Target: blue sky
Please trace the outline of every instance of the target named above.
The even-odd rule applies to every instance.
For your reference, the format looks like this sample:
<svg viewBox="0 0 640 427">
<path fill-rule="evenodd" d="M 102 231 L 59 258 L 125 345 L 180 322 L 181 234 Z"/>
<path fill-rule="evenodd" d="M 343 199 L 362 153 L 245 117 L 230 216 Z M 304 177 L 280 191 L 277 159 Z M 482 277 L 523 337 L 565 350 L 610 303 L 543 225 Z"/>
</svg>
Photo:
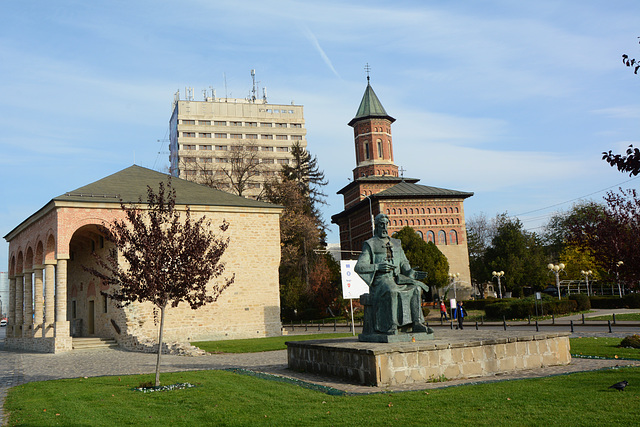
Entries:
<svg viewBox="0 0 640 427">
<path fill-rule="evenodd" d="M 371 65 L 371 84 L 389 114 L 397 119 L 392 128 L 396 163 L 424 184 L 476 193 L 465 204 L 467 219 L 481 213 L 518 215 L 529 229 L 536 230 L 555 210 L 571 208 L 571 201 L 584 197 L 599 200 L 608 187 L 639 185 L 601 161 L 602 150 L 622 151 L 631 143 L 638 145 L 639 77 L 621 64 L 622 52 L 640 58 L 639 1 L 629 1 L 399 1 L 171 1 L 59 1 L 3 1 L 0 34 L 0 233 L 2 237 L 52 198 L 134 164 L 163 171 L 168 162 L 167 130 L 174 92 L 193 86 L 197 100 L 210 85 L 222 96 L 226 87 L 230 97 L 246 97 L 251 89 L 250 69 L 256 69 L 259 85 L 267 87 L 270 102 L 304 104 L 309 151 L 316 155 L 329 181 L 325 220 L 342 209 L 342 198 L 334 193 L 346 184 L 355 165 L 352 129 L 346 125 L 356 112 L 366 85 L 364 65 Z M 7 271 L 8 243 L 0 244 L 0 271 Z M 338 242 L 336 226 L 329 226 L 329 242 Z"/>
</svg>

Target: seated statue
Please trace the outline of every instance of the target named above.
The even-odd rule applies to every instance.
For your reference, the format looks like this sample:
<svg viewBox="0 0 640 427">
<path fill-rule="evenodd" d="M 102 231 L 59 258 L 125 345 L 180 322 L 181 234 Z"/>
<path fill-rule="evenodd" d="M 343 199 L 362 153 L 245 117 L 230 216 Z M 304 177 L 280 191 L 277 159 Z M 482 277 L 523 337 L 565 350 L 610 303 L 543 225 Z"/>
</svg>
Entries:
<svg viewBox="0 0 640 427">
<path fill-rule="evenodd" d="M 355 271 L 365 282 L 369 287 L 369 292 L 365 304 L 365 316 L 362 334 L 359 341 L 369 341 L 382 342 L 401 341 L 405 339 L 390 339 L 390 336 L 413 334 L 428 333 L 432 339 L 432 330 L 424 325 L 424 319 L 421 307 L 421 298 L 422 290 L 428 292 L 428 286 L 417 280 L 426 277 L 426 273 L 416 271 L 411 268 L 402 248 L 400 240 L 389 237 L 387 228 L 389 221 L 388 215 L 380 214 L 375 217 L 375 225 L 374 236 L 365 242 L 360 256 L 355 267 Z M 367 314 L 367 310 L 373 311 Z"/>
</svg>

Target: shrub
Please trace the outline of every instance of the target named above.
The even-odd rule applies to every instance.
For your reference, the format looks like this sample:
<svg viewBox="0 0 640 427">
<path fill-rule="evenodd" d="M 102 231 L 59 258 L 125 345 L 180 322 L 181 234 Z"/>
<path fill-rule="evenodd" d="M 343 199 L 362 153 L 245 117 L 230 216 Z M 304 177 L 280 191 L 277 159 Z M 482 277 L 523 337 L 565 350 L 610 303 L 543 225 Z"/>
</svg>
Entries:
<svg viewBox="0 0 640 427">
<path fill-rule="evenodd" d="M 591 304 L 590 300 L 588 296 L 584 294 L 571 294 L 568 299 L 576 301 L 577 305 L 577 311 L 586 311 L 591 309 Z"/>
<path fill-rule="evenodd" d="M 626 348 L 636 348 L 640 349 L 640 335 L 636 334 L 630 336 L 628 336 L 623 339 L 620 344 L 619 347 Z"/>
<path fill-rule="evenodd" d="M 590 299 L 591 307 L 598 309 L 609 309 L 624 308 L 624 299 L 617 297 L 592 296 Z"/>
<path fill-rule="evenodd" d="M 640 308 L 640 293 L 631 293 L 633 294 L 628 294 L 623 297 L 624 305 L 628 308 Z"/>
</svg>

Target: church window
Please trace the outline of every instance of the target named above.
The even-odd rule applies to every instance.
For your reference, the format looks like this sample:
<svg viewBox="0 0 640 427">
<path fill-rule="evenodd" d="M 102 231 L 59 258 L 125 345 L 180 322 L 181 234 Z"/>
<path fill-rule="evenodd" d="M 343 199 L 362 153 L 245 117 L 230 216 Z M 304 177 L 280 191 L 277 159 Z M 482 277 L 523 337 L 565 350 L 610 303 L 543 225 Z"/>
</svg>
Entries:
<svg viewBox="0 0 640 427">
<path fill-rule="evenodd" d="M 428 231 L 427 234 L 427 242 L 431 242 L 435 244 L 435 235 L 433 231 Z"/>
<path fill-rule="evenodd" d="M 387 209 L 386 211 L 387 215 L 390 215 L 391 211 L 390 213 L 390 209 Z"/>
<path fill-rule="evenodd" d="M 450 230 L 449 235 L 450 236 L 449 238 L 450 244 L 455 245 L 457 245 L 458 244 L 457 233 L 455 230 Z"/>
<path fill-rule="evenodd" d="M 404 214 L 408 214 L 408 212 L 407 208 L 404 208 Z"/>
<path fill-rule="evenodd" d="M 413 219 L 412 218 L 411 223 L 412 226 L 416 224 L 415 223 Z"/>
<path fill-rule="evenodd" d="M 459 223 L 460 225 L 460 220 L 458 217 L 456 220 L 458 225 Z"/>
<path fill-rule="evenodd" d="M 442 226 L 443 222 L 443 219 L 440 219 L 439 221 L 439 225 L 440 223 Z"/>
<path fill-rule="evenodd" d="M 424 214 L 425 214 L 425 209 L 423 208 L 421 208 L 421 213 Z"/>
<path fill-rule="evenodd" d="M 442 213 L 443 212 L 441 207 L 440 209 L 439 207 L 439 213 Z"/>
<path fill-rule="evenodd" d="M 426 223 L 425 219 L 422 219 L 422 225 L 426 225 Z"/>
<path fill-rule="evenodd" d="M 440 230 L 438 233 L 438 244 L 441 245 L 446 245 L 446 234 L 444 230 Z"/>
<path fill-rule="evenodd" d="M 383 158 L 383 153 L 382 142 L 379 138 L 377 141 L 378 155 L 379 158 Z"/>
<path fill-rule="evenodd" d="M 393 225 L 396 226 L 397 225 L 397 221 L 395 220 L 393 220 Z"/>
<path fill-rule="evenodd" d="M 422 232 L 418 230 L 417 232 L 416 230 L 416 232 L 421 239 L 422 239 L 423 241 L 424 237 Z"/>
<path fill-rule="evenodd" d="M 413 212 L 413 208 L 410 208 L 410 214 L 411 214 L 415 213 Z"/>
<path fill-rule="evenodd" d="M 395 216 L 396 213 L 396 211 L 395 207 L 392 211 L 392 212 Z"/>
<path fill-rule="evenodd" d="M 366 142 L 364 143 L 365 153 L 365 157 L 366 159 L 370 159 L 369 145 L 368 142 Z"/>
</svg>

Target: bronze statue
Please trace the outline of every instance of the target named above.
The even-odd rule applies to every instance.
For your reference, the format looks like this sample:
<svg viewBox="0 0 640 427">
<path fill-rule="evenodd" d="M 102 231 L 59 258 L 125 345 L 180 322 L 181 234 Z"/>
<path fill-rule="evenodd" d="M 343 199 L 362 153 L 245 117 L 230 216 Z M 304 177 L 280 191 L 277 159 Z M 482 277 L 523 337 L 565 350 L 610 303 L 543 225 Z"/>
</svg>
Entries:
<svg viewBox="0 0 640 427">
<path fill-rule="evenodd" d="M 426 273 L 416 271 L 411 268 L 402 248 L 400 240 L 389 237 L 387 228 L 390 219 L 384 214 L 378 214 L 375 219 L 374 236 L 364 243 L 362 252 L 355 267 L 356 271 L 369 287 L 369 294 L 362 295 L 361 300 L 365 307 L 365 314 L 363 332 L 359 337 L 360 341 L 389 342 L 433 338 L 433 331 L 425 326 L 421 306 L 421 298 L 422 290 L 428 293 L 429 287 L 418 280 L 426 277 Z"/>
</svg>

